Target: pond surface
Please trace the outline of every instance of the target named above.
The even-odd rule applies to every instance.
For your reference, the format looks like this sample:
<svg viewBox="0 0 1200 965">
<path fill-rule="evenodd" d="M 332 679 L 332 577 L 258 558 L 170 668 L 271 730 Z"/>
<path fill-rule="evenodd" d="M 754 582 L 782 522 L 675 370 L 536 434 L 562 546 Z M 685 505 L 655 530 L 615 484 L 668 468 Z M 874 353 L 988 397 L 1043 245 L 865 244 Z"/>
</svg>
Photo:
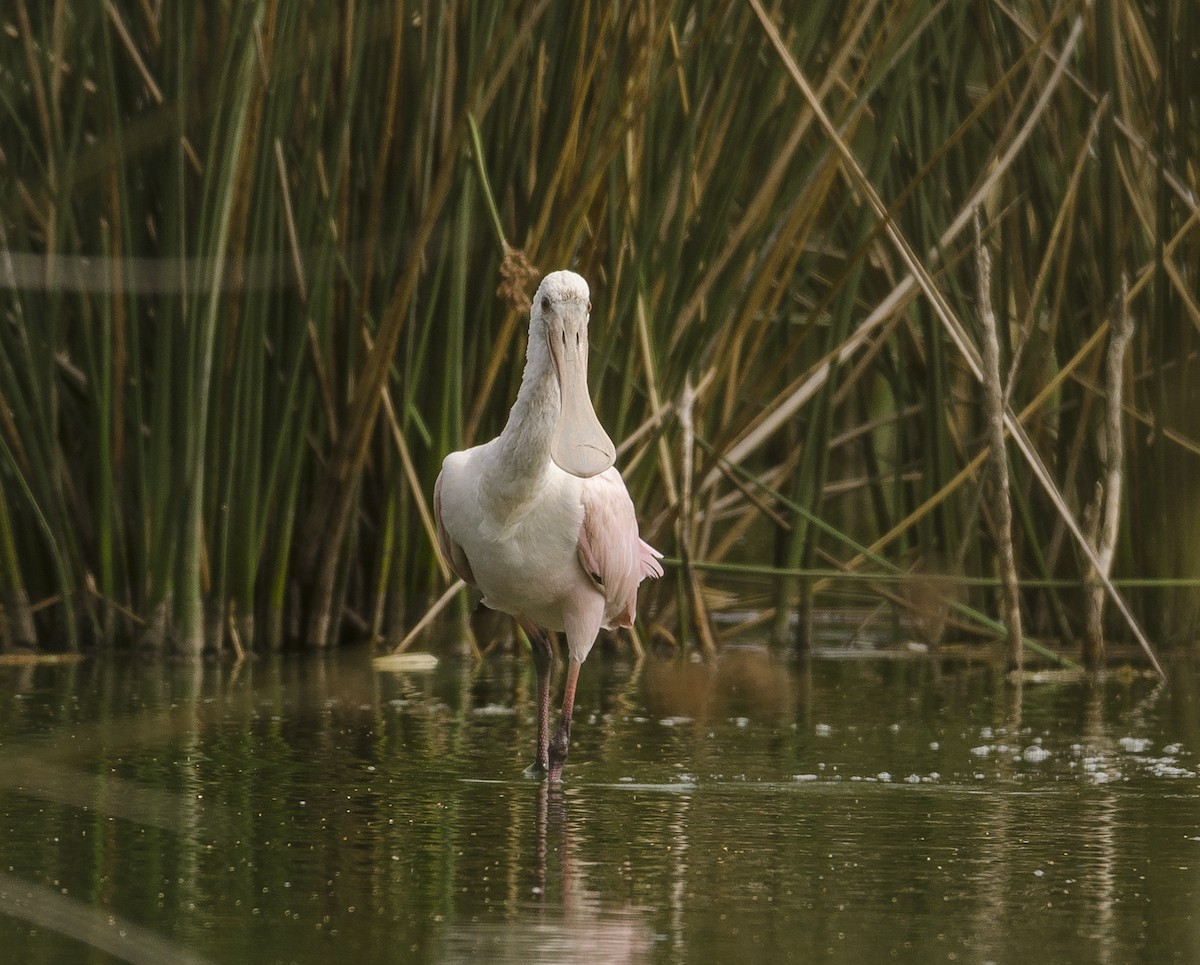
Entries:
<svg viewBox="0 0 1200 965">
<path fill-rule="evenodd" d="M 715 665 L 647 660 L 640 664 L 595 654 L 583 670 L 565 784 L 553 788 L 521 776 L 533 753 L 532 669 L 521 657 L 443 661 L 429 673 L 377 673 L 367 652 L 255 660 L 239 666 L 96 658 L 72 666 L 0 667 L 0 945 L 7 960 L 26 962 L 728 961 L 1196 961 L 1200 956 L 1200 674 L 1174 665 L 1170 687 L 1119 672 L 1100 684 L 1064 681 L 1025 685 L 1020 701 L 995 666 L 835 649 L 801 664 L 758 649 L 731 649 Z"/>
</svg>

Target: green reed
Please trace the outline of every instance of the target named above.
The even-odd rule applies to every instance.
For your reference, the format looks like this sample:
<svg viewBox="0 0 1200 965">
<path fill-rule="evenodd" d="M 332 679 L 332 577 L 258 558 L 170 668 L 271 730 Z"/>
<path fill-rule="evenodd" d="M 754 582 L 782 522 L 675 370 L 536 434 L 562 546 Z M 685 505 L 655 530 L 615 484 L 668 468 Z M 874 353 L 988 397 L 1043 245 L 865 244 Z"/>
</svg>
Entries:
<svg viewBox="0 0 1200 965">
<path fill-rule="evenodd" d="M 1066 650 L 1079 632 L 1087 563 L 1063 516 L 1081 517 L 1102 474 L 1103 362 L 1111 297 L 1124 273 L 1136 326 L 1126 385 L 1126 503 L 1113 571 L 1155 640 L 1192 639 L 1199 600 L 1196 462 L 1200 452 L 1197 167 L 1200 20 L 1188 4 L 814 2 L 792 16 L 751 3 L 549 3 L 140 5 L 17 1 L 0 28 L 0 580 L 4 645 L 68 646 L 124 640 L 191 653 L 400 636 L 448 586 L 429 523 L 432 485 L 446 451 L 488 439 L 502 425 L 521 375 L 527 301 L 541 272 L 573 266 L 593 285 L 593 392 L 651 541 L 695 565 L 646 593 L 647 630 L 683 645 L 712 609 L 759 610 L 782 641 L 849 583 L 928 633 L 999 635 L 994 510 L 984 486 L 982 390 L 945 317 L 979 345 L 971 208 L 982 208 L 1008 404 L 1052 477 L 1053 498 L 1010 444 L 1014 535 L 1029 633 Z M 824 126 L 766 33 L 771 22 L 835 132 Z M 759 591 L 721 593 L 720 566 L 754 568 Z M 696 390 L 686 429 L 678 411 L 689 385 Z M 920 259 L 916 282 L 896 238 Z"/>
</svg>

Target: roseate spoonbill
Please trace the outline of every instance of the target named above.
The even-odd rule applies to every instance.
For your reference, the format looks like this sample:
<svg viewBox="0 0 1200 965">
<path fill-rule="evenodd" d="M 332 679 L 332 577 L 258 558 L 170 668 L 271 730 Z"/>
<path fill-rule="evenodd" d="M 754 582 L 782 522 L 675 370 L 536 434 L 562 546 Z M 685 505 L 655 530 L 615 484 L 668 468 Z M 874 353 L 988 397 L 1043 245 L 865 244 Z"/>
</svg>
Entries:
<svg viewBox="0 0 1200 965">
<path fill-rule="evenodd" d="M 543 278 L 531 306 L 526 365 L 518 395 L 501 435 L 480 446 L 447 455 L 435 486 L 434 499 L 441 552 L 460 578 L 482 591 L 485 606 L 513 615 L 530 640 L 538 681 L 536 758 L 526 774 L 546 774 L 557 782 L 567 755 L 578 674 L 601 627 L 632 627 L 638 586 L 646 576 L 662 576 L 661 555 L 640 538 L 634 507 L 615 462 L 615 449 L 593 410 L 587 391 L 588 323 L 591 306 L 587 281 L 572 271 L 556 271 Z M 560 720 L 552 741 L 549 735 L 549 689 L 555 651 L 551 632 L 566 630 L 568 663 Z"/>
</svg>

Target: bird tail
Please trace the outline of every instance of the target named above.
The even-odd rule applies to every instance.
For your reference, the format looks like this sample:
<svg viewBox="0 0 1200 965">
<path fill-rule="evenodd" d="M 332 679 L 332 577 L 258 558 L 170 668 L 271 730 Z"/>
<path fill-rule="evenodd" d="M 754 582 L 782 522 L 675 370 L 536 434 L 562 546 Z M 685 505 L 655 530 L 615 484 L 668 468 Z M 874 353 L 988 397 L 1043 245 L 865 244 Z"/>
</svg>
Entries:
<svg viewBox="0 0 1200 965">
<path fill-rule="evenodd" d="M 660 561 L 662 554 L 643 540 L 639 539 L 639 558 L 641 574 L 641 580 L 647 577 L 656 578 L 662 577 L 664 571 Z"/>
</svg>

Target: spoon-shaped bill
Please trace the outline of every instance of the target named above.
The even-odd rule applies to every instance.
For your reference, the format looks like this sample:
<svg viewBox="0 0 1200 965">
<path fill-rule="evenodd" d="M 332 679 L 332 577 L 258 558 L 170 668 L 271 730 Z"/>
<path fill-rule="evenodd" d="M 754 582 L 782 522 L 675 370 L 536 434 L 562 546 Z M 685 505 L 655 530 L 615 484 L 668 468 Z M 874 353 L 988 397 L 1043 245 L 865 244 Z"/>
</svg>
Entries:
<svg viewBox="0 0 1200 965">
<path fill-rule="evenodd" d="M 549 349 L 558 378 L 561 404 L 559 421 L 551 445 L 551 458 L 561 469 L 578 477 L 588 478 L 605 471 L 615 463 L 615 447 L 598 420 L 588 394 L 587 381 L 587 338 L 562 337 L 566 330 L 554 326 L 548 336 Z"/>
</svg>

